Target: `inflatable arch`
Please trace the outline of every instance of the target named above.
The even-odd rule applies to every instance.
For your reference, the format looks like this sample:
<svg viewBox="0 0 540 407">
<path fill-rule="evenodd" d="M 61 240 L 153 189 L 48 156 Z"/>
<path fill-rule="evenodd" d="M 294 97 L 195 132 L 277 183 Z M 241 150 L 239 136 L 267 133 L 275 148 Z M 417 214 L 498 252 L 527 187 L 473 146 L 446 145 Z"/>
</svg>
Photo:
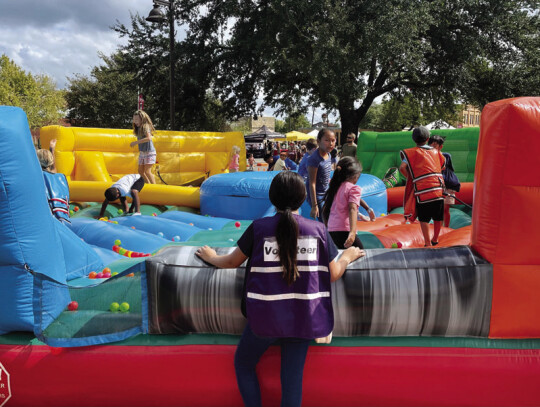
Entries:
<svg viewBox="0 0 540 407">
<path fill-rule="evenodd" d="M 50 139 L 57 138 L 55 157 L 57 171 L 65 174 L 69 182 L 72 201 L 91 201 L 98 202 L 103 200 L 103 191 L 114 181 L 127 174 L 137 173 L 138 161 L 138 149 L 130 147 L 130 143 L 136 139 L 131 130 L 48 126 L 41 129 L 40 136 L 44 146 L 49 145 Z M 234 144 L 241 148 L 241 157 L 245 157 L 245 145 L 242 133 L 238 132 L 215 133 L 209 132 L 186 132 L 156 131 L 154 135 L 154 144 L 156 148 L 159 176 L 156 176 L 156 182 L 170 184 L 166 188 L 162 185 L 146 185 L 141 194 L 141 201 L 145 203 L 177 205 L 199 208 L 199 189 L 192 187 L 183 187 L 178 185 L 194 184 L 198 185 L 207 177 L 221 172 L 228 167 L 229 154 Z M 245 170 L 246 160 L 240 160 L 240 169 Z"/>
</svg>

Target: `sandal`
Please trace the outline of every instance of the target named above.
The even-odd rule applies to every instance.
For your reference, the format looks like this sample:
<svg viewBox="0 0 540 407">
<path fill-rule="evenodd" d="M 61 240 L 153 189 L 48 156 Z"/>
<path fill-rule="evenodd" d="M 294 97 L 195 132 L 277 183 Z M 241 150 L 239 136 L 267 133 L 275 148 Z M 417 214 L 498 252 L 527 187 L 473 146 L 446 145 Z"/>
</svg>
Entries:
<svg viewBox="0 0 540 407">
<path fill-rule="evenodd" d="M 431 241 L 431 245 L 434 246 L 438 245 L 439 242 L 437 241 L 438 242 Z"/>
</svg>

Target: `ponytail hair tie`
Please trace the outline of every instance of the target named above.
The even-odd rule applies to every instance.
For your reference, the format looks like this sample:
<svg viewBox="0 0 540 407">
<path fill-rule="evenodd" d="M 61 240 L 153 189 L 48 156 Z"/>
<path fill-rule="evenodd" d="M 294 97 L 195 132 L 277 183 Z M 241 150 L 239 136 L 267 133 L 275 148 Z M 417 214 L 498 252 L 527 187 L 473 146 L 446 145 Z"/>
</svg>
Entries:
<svg viewBox="0 0 540 407">
<path fill-rule="evenodd" d="M 286 212 L 288 209 L 288 211 L 292 211 L 292 208 L 290 206 L 286 206 L 288 207 L 285 207 Z"/>
<path fill-rule="evenodd" d="M 340 166 L 336 166 L 336 170 L 341 170 L 342 168 Z"/>
</svg>

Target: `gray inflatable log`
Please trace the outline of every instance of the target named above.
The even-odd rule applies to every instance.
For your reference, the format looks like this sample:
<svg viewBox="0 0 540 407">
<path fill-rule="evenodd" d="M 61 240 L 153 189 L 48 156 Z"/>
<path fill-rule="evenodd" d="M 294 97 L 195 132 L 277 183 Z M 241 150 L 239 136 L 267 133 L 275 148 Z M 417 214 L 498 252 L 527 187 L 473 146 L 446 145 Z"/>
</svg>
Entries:
<svg viewBox="0 0 540 407">
<path fill-rule="evenodd" d="M 492 266 L 476 254 L 467 245 L 437 249 L 380 249 L 366 250 L 366 256 L 350 264 L 342 279 L 332 285 L 332 297 L 335 319 L 334 336 L 469 336 L 486 337 L 489 331 L 492 285 Z M 246 322 L 240 310 L 245 270 L 245 263 L 239 269 L 217 269 L 203 262 L 194 254 L 197 247 L 181 247 L 168 247 L 159 254 L 149 259 L 146 264 L 149 294 L 149 331 L 154 334 L 181 333 L 210 333 L 241 334 Z M 230 252 L 234 248 L 215 248 L 220 255 Z"/>
</svg>

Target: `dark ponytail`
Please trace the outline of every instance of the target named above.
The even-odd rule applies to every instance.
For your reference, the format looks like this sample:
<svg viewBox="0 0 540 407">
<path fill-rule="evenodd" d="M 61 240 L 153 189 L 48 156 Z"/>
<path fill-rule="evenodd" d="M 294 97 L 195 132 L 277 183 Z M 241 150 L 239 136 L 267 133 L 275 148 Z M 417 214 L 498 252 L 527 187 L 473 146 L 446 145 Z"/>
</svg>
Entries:
<svg viewBox="0 0 540 407">
<path fill-rule="evenodd" d="M 299 230 L 297 222 L 292 213 L 300 207 L 306 198 L 306 192 L 303 178 L 295 172 L 287 171 L 283 171 L 274 177 L 269 190 L 269 197 L 271 202 L 281 214 L 275 233 L 276 239 L 278 245 L 280 262 L 283 270 L 283 278 L 291 285 L 299 276 L 297 265 L 297 251 Z"/>
<path fill-rule="evenodd" d="M 327 225 L 331 209 L 335 196 L 343 182 L 357 175 L 361 174 L 362 170 L 362 166 L 354 157 L 347 156 L 340 159 L 336 166 L 336 169 L 330 182 L 329 187 L 325 195 L 324 200 L 325 202 L 322 211 L 322 215 L 325 225 Z"/>
</svg>

